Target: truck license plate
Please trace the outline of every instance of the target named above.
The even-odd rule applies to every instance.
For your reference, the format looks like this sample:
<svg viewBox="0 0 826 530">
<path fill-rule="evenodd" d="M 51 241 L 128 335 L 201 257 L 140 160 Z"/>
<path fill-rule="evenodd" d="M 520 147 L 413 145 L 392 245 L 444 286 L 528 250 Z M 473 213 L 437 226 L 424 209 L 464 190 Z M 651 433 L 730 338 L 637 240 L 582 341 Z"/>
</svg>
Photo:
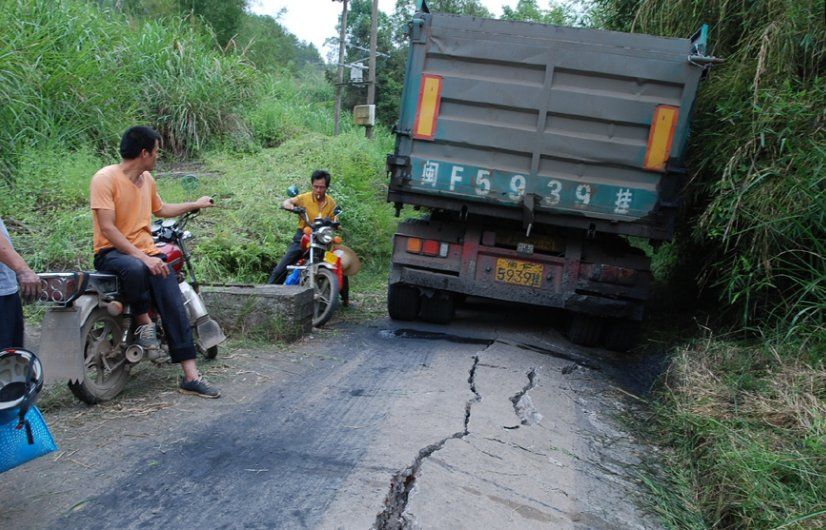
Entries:
<svg viewBox="0 0 826 530">
<path fill-rule="evenodd" d="M 540 288 L 543 270 L 543 265 L 517 260 L 498 258 L 496 264 L 496 272 L 495 279 L 501 282 L 525 286 L 536 287 Z"/>
</svg>

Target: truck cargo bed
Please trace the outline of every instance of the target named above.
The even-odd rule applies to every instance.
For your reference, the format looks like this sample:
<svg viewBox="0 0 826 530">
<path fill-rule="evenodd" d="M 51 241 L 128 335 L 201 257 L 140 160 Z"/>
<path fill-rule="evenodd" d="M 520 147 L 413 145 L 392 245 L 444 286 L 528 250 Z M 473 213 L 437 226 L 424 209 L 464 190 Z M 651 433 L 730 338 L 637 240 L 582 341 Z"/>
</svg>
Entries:
<svg viewBox="0 0 826 530">
<path fill-rule="evenodd" d="M 411 41 L 395 152 L 387 157 L 391 177 L 388 202 L 519 220 L 525 225 L 543 224 L 659 239 L 669 239 L 684 172 L 682 165 L 691 109 L 703 68 L 694 58 L 705 52 L 704 32 L 693 39 L 681 39 L 418 12 L 411 25 Z"/>
</svg>

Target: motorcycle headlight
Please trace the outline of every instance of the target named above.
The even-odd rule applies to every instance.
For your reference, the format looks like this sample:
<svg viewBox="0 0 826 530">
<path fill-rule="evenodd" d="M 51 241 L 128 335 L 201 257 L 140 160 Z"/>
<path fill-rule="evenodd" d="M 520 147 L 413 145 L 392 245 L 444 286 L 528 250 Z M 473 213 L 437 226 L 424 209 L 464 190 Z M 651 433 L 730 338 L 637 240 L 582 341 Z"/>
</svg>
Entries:
<svg viewBox="0 0 826 530">
<path fill-rule="evenodd" d="M 317 240 L 321 243 L 326 245 L 330 243 L 333 239 L 334 235 L 332 229 L 328 227 L 320 228 L 316 236 Z"/>
</svg>

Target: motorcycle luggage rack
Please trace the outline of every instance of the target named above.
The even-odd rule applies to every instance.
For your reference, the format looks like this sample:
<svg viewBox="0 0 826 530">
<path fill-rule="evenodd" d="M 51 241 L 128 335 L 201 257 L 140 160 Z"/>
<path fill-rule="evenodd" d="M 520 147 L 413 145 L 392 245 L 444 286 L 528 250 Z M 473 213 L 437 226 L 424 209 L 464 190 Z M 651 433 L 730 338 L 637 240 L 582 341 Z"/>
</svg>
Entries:
<svg viewBox="0 0 826 530">
<path fill-rule="evenodd" d="M 76 271 L 78 272 L 46 273 L 37 274 L 41 280 L 40 289 L 36 301 L 41 303 L 52 304 L 62 307 L 69 307 L 78 297 L 87 292 L 95 292 L 100 294 L 103 298 L 116 296 L 119 290 L 117 276 L 113 274 L 94 272 Z"/>
</svg>

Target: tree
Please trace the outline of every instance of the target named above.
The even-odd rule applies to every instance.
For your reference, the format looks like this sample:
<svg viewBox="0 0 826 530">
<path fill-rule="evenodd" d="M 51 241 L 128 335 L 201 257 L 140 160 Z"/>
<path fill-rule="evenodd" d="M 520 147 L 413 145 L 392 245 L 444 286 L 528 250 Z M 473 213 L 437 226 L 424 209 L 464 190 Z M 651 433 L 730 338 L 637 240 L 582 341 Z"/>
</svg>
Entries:
<svg viewBox="0 0 826 530">
<path fill-rule="evenodd" d="M 312 44 L 301 42 L 270 16 L 245 13 L 242 17 L 236 41 L 239 50 L 244 50 L 247 56 L 260 70 L 269 71 L 274 71 L 286 68 L 291 70 L 296 71 L 308 65 L 321 65 L 322 61 L 318 52 Z"/>
<path fill-rule="evenodd" d="M 246 0 L 178 0 L 180 10 L 184 13 L 190 12 L 201 18 L 211 26 L 220 45 L 224 46 L 238 33 L 246 5 Z"/>
<path fill-rule="evenodd" d="M 377 57 L 376 66 L 376 93 L 377 121 L 390 125 L 395 121 L 401 92 L 401 79 L 403 78 L 405 54 L 396 44 L 394 27 L 391 17 L 379 11 L 377 23 L 377 51 L 383 54 Z M 370 40 L 372 0 L 352 0 L 348 9 L 348 25 L 346 34 L 347 46 L 345 57 L 345 65 L 362 65 L 366 67 L 368 63 Z M 366 102 L 367 84 L 356 85 L 350 84 L 344 88 L 342 107 L 348 109 Z M 334 78 L 334 72 L 331 72 L 330 80 Z M 367 80 L 367 71 L 363 77 Z"/>
<path fill-rule="evenodd" d="M 493 14 L 483 6 L 480 0 L 429 0 L 427 4 L 431 12 L 448 13 L 489 18 L 493 18 Z"/>
<path fill-rule="evenodd" d="M 555 6 L 549 3 L 549 9 L 541 9 L 538 5 L 537 0 L 519 0 L 515 9 L 504 5 L 502 18 L 503 20 L 526 21 L 557 25 L 564 25 L 570 22 L 571 18 L 566 9 L 561 6 Z"/>
</svg>

